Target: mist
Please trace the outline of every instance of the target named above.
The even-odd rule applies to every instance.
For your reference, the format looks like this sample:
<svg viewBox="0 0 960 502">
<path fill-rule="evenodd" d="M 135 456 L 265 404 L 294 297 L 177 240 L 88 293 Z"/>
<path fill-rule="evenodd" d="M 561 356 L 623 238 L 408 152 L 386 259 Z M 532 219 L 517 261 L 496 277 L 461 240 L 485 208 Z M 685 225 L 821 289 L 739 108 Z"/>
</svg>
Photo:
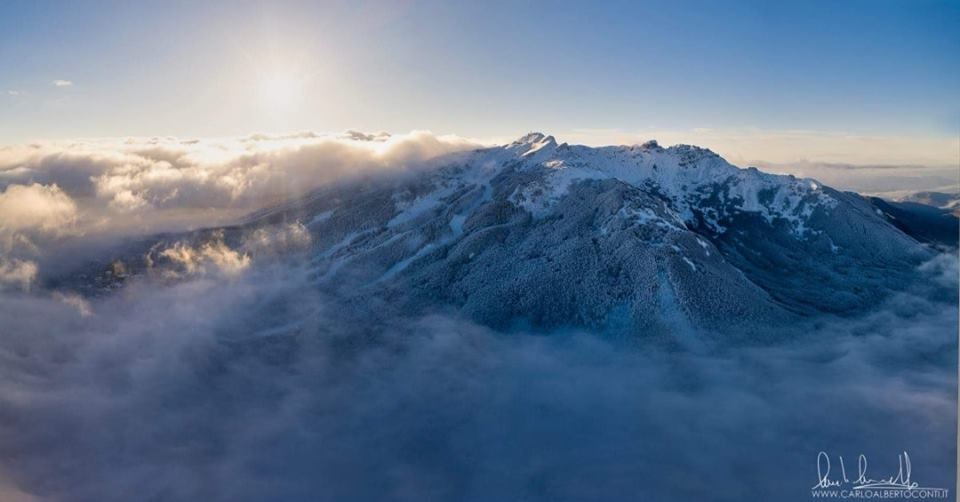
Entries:
<svg viewBox="0 0 960 502">
<path fill-rule="evenodd" d="M 308 283 L 296 261 L 262 252 L 244 267 L 181 267 L 179 276 L 143 276 L 106 297 L 82 299 L 43 290 L 8 290 L 0 300 L 0 477 L 4 499 L 83 500 L 263 500 L 482 500 L 746 499 L 808 500 L 816 478 L 816 456 L 820 450 L 852 459 L 863 452 L 878 475 L 896 472 L 897 452 L 910 452 L 914 478 L 924 486 L 953 488 L 956 410 L 956 258 L 944 255 L 921 267 L 926 280 L 859 318 L 819 318 L 799 327 L 777 345 L 716 347 L 706 351 L 665 350 L 591 331 L 559 330 L 547 334 L 489 330 L 443 310 L 415 316 L 396 314 L 376 303 L 348 304 Z"/>
<path fill-rule="evenodd" d="M 366 175 L 391 175 L 429 167 L 429 159 L 479 146 L 476 142 L 454 136 L 441 136 L 423 131 L 394 135 L 383 133 L 374 135 L 350 131 L 339 135 L 307 133 L 284 135 L 258 134 L 240 138 L 188 139 L 169 137 L 81 140 L 0 147 L 0 237 L 17 230 L 20 235 L 47 234 L 121 235 L 180 230 L 227 223 L 252 211 L 301 196 L 325 184 Z"/>
<path fill-rule="evenodd" d="M 27 289 L 48 271 L 62 269 L 68 259 L 74 262 L 91 259 L 125 239 L 165 232 L 179 232 L 233 223 L 256 210 L 299 198 L 322 186 L 367 177 L 401 176 L 431 168 L 433 159 L 480 146 L 467 139 L 421 131 L 392 135 L 387 133 L 367 134 L 348 130 L 341 134 L 302 133 L 282 135 L 256 134 L 239 138 L 189 139 L 169 137 L 73 140 L 0 147 L 0 289 Z"/>
</svg>

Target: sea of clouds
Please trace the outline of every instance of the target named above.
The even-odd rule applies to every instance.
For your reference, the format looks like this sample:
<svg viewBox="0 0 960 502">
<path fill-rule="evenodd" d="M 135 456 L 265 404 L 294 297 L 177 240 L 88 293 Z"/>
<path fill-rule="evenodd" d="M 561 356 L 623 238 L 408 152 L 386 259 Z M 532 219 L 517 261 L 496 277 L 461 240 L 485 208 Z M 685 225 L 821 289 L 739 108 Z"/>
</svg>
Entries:
<svg viewBox="0 0 960 502">
<path fill-rule="evenodd" d="M 399 135 L 371 134 L 350 131 L 335 136 L 306 133 L 279 136 L 259 134 L 241 138 L 208 139 L 144 138 L 81 140 L 0 147 L 0 285 L 22 287 L 37 278 L 38 264 L 60 250 L 62 242 L 104 244 L 120 237 L 189 229 L 231 223 L 254 210 L 301 196 L 320 186 L 346 178 L 373 175 L 396 175 L 423 167 L 428 160 L 449 153 L 478 147 L 475 142 L 454 136 L 437 136 L 425 131 Z"/>
<path fill-rule="evenodd" d="M 595 332 L 562 329 L 552 333 L 500 332 L 468 321 L 447 310 L 407 316 L 376 302 L 348 304 L 309 281 L 297 253 L 311 238 L 295 223 L 249 234 L 240 245 L 177 243 L 154 253 L 174 266 L 129 280 L 112 294 L 92 297 L 44 285 L 43 270 L 70 259 L 77 242 L 97 242 L 101 249 L 130 236 L 215 225 L 347 176 L 390 175 L 419 167 L 435 156 L 476 147 L 470 141 L 421 133 L 393 137 L 353 134 L 336 137 L 295 136 L 193 141 L 165 139 L 22 146 L 0 152 L 0 500 L 458 500 L 809 500 L 819 451 L 843 456 L 852 467 L 862 452 L 876 477 L 894 475 L 900 453 L 909 451 L 914 479 L 924 486 L 955 488 L 957 396 L 957 258 L 943 254 L 917 270 L 922 280 L 858 318 L 822 318 L 792 330 L 776 345 L 714 347 L 707 351 L 664 350 Z"/>
</svg>

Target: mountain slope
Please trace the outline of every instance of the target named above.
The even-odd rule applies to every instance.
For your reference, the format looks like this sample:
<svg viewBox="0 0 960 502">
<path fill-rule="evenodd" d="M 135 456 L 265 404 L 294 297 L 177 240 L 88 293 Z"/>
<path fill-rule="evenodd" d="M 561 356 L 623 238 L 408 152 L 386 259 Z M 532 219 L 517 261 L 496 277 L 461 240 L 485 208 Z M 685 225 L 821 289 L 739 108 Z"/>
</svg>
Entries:
<svg viewBox="0 0 960 502">
<path fill-rule="evenodd" d="M 301 265 L 317 286 L 363 302 L 372 300 L 399 310 L 452 308 L 489 326 L 586 326 L 682 341 L 684 334 L 700 330 L 763 336 L 763 328 L 823 312 L 845 314 L 865 310 L 885 295 L 910 283 L 915 266 L 931 256 L 931 251 L 889 223 L 863 197 L 827 188 L 814 181 L 734 167 L 709 150 L 683 145 L 663 149 L 657 144 L 595 148 L 558 144 L 553 137 L 534 132 L 510 144 L 441 157 L 413 175 L 355 180 L 323 188 L 303 199 L 258 213 L 239 226 L 149 240 L 132 247 L 121 258 L 130 274 L 184 265 L 165 249 L 177 245 L 209 250 L 212 243 L 258 262 L 268 257 L 255 244 L 266 235 L 279 235 L 292 228 L 307 238 L 285 258 Z"/>
<path fill-rule="evenodd" d="M 869 199 L 875 210 L 892 224 L 905 233 L 924 243 L 954 249 L 958 246 L 958 233 L 960 233 L 960 222 L 956 214 L 957 209 L 948 207 L 939 207 L 929 204 L 906 201 L 890 201 L 875 197 Z"/>
</svg>

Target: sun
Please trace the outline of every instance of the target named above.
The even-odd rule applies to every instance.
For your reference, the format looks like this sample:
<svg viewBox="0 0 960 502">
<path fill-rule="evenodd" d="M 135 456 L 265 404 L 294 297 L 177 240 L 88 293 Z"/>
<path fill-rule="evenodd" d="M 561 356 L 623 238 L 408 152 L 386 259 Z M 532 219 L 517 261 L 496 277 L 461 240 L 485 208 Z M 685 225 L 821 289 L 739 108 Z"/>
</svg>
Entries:
<svg viewBox="0 0 960 502">
<path fill-rule="evenodd" d="M 258 87 L 259 98 L 263 106 L 268 110 L 274 112 L 280 112 L 287 111 L 298 105 L 302 101 L 303 79 L 294 72 L 286 71 L 271 71 L 265 73 L 259 78 Z"/>
</svg>

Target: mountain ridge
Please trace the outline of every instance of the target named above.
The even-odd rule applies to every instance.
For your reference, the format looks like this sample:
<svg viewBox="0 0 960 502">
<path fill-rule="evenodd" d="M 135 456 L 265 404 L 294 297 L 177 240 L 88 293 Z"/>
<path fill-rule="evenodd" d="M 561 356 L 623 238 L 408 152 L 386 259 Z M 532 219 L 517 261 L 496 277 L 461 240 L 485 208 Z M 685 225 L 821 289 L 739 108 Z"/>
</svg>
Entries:
<svg viewBox="0 0 960 502">
<path fill-rule="evenodd" d="M 843 315 L 865 310 L 891 292 L 908 286 L 915 267 L 934 253 L 891 224 L 860 195 L 837 191 L 814 180 L 738 168 L 708 149 L 683 144 L 665 148 L 653 141 L 638 145 L 593 148 L 557 142 L 553 136 L 534 132 L 506 145 L 445 155 L 407 176 L 357 179 L 321 188 L 298 201 L 259 211 L 239 225 L 144 241 L 152 251 L 179 244 L 198 247 L 215 240 L 256 262 L 273 260 L 249 244 L 251 234 L 290 225 L 302 229 L 309 242 L 291 254 L 318 287 L 356 298 L 376 297 L 401 310 L 452 308 L 486 325 L 583 326 L 670 338 L 683 331 L 713 331 L 757 337 L 763 326 L 786 324 L 817 314 Z M 120 259 L 128 269 L 144 271 L 183 266 L 141 246 Z"/>
</svg>

